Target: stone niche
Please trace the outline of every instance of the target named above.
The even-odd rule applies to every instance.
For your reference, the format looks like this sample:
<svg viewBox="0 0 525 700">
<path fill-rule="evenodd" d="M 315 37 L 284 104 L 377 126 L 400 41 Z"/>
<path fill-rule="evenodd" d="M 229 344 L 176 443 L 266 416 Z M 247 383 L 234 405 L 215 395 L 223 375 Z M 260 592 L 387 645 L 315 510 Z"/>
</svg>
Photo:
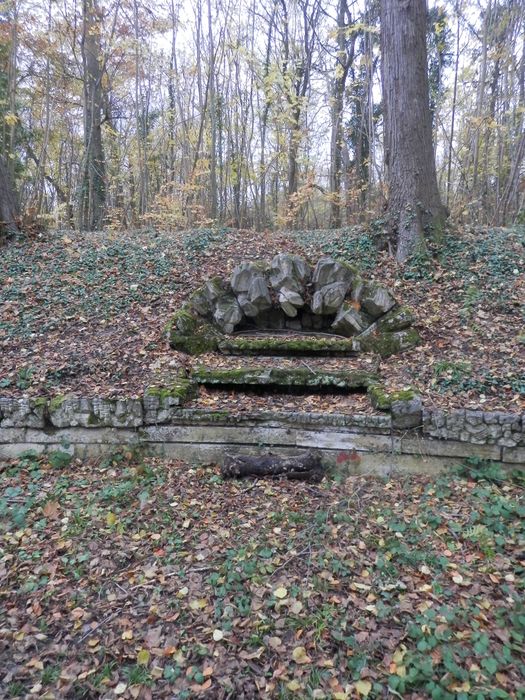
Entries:
<svg viewBox="0 0 525 700">
<path fill-rule="evenodd" d="M 397 304 L 391 292 L 385 287 L 364 279 L 356 267 L 330 257 L 322 257 L 313 268 L 300 256 L 280 252 L 270 263 L 246 261 L 237 266 L 229 278 L 217 277 L 207 280 L 175 315 L 167 328 L 171 348 L 195 355 L 216 350 L 232 354 L 354 354 L 360 352 L 375 352 L 387 356 L 414 346 L 419 342 L 419 335 L 412 325 L 414 318 L 410 310 Z"/>
</svg>

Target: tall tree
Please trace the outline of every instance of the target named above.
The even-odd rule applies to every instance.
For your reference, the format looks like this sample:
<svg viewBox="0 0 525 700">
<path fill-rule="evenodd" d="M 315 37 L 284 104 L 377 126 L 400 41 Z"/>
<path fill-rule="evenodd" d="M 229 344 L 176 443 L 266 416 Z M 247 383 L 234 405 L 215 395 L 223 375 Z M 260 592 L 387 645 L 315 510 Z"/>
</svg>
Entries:
<svg viewBox="0 0 525 700">
<path fill-rule="evenodd" d="M 445 222 L 446 210 L 442 204 L 438 189 L 432 139 L 432 123 L 429 101 L 426 42 L 427 14 L 426 0 L 381 0 L 381 21 L 382 83 L 384 110 L 384 153 L 386 174 L 388 186 L 388 212 L 391 230 L 397 235 L 397 259 L 402 262 L 425 243 L 425 233 L 439 232 Z"/>
<path fill-rule="evenodd" d="M 18 217 L 18 207 L 16 195 L 14 190 L 9 172 L 4 158 L 0 155 L 0 242 L 4 236 L 10 236 L 14 234 L 19 230 Z"/>
<path fill-rule="evenodd" d="M 81 41 L 83 74 L 84 147 L 81 181 L 80 183 L 78 219 L 79 229 L 91 231 L 101 228 L 104 219 L 106 195 L 105 162 L 102 137 L 103 100 L 103 81 L 104 63 L 101 43 L 102 13 L 96 0 L 83 0 L 82 11 L 82 37 Z"/>
<path fill-rule="evenodd" d="M 338 0 L 337 7 L 337 26 L 336 30 L 337 48 L 335 74 L 332 82 L 330 111 L 331 123 L 330 164 L 330 192 L 331 196 L 330 211 L 330 228 L 339 228 L 342 222 L 341 189 L 343 162 L 343 117 L 344 99 L 347 76 L 354 57 L 355 42 L 358 35 L 354 32 L 348 33 L 352 20 L 351 14 L 346 0 Z"/>
</svg>

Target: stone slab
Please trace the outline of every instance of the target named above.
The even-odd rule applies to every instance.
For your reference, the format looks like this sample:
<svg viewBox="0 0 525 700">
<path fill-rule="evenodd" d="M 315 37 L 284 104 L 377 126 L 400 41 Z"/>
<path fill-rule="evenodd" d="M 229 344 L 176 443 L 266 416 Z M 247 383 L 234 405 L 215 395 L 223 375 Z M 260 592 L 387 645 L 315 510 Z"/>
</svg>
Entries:
<svg viewBox="0 0 525 700">
<path fill-rule="evenodd" d="M 64 428 L 62 429 L 55 429 L 41 430 L 27 429 L 25 438 L 27 442 L 41 443 L 46 445 L 55 444 L 65 445 L 66 444 L 107 444 L 111 445 L 120 444 L 136 444 L 139 439 L 137 431 L 114 428 Z"/>
<path fill-rule="evenodd" d="M 426 456 L 431 456 L 452 457 L 461 458 L 475 456 L 480 457 L 484 459 L 501 460 L 501 448 L 496 445 L 476 445 L 469 443 L 457 441 L 439 440 L 434 440 L 427 438 L 409 437 L 411 438 L 401 438 L 399 444 L 399 452 L 402 454 L 408 454 Z"/>
<path fill-rule="evenodd" d="M 0 444 L 11 443 L 25 442 L 25 436 L 26 428 L 0 428 Z"/>
<path fill-rule="evenodd" d="M 523 467 L 525 468 L 525 447 L 511 448 L 503 447 L 502 452 L 502 458 L 503 462 L 512 464 L 516 466 Z"/>
</svg>

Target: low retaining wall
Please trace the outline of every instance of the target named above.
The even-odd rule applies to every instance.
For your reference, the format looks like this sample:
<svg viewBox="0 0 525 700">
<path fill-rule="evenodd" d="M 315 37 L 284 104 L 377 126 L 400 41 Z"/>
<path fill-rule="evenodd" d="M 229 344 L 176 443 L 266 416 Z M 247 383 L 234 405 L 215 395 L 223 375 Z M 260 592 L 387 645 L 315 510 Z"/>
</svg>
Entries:
<svg viewBox="0 0 525 700">
<path fill-rule="evenodd" d="M 101 456 L 129 446 L 139 447 L 151 454 L 198 463 L 221 461 L 224 452 L 258 453 L 270 449 L 276 453 L 290 453 L 309 448 L 320 450 L 326 463 L 345 465 L 354 472 L 385 471 L 397 468 L 417 471 L 434 470 L 456 464 L 466 457 L 476 456 L 514 466 L 525 466 L 525 415 L 462 410 L 447 412 L 424 409 L 419 399 L 394 402 L 388 413 L 350 415 L 318 413 L 264 412 L 238 414 L 234 412 L 186 409 L 180 405 L 181 399 L 174 396 L 161 397 L 146 394 L 142 399 L 61 398 L 52 400 L 0 398 L 0 460 L 15 458 L 29 449 L 39 453 L 57 450 L 67 451 L 81 458 Z"/>
</svg>

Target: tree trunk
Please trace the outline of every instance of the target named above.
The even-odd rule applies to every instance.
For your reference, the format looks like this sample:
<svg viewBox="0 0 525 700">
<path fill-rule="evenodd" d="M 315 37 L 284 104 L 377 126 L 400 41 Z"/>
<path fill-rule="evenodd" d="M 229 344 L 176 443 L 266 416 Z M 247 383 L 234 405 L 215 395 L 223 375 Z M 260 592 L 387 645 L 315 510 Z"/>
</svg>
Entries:
<svg viewBox="0 0 525 700">
<path fill-rule="evenodd" d="M 4 236 L 10 237 L 19 231 L 18 219 L 19 215 L 16 195 L 12 183 L 5 160 L 0 155 L 0 242 Z"/>
<path fill-rule="evenodd" d="M 397 260 L 403 261 L 425 244 L 425 235 L 439 234 L 443 226 L 447 211 L 442 204 L 438 189 L 432 139 L 432 125 L 429 104 L 429 92 L 426 49 L 426 21 L 427 13 L 426 0 L 381 0 L 381 11 L 382 86 L 384 109 L 384 137 L 385 167 L 389 191 L 388 211 L 391 230 L 397 234 Z"/>
<path fill-rule="evenodd" d="M 262 456 L 226 455 L 221 472 L 222 476 L 228 478 L 241 478 L 245 476 L 253 476 L 257 477 L 268 476 L 285 476 L 289 479 L 320 482 L 324 476 L 324 472 L 319 456 L 309 451 L 301 455 L 286 457 L 280 457 L 270 453 Z"/>
<path fill-rule="evenodd" d="M 354 33 L 347 39 L 347 28 L 351 23 L 351 17 L 346 0 L 338 0 L 337 15 L 337 54 L 334 79 L 332 84 L 331 107 L 330 180 L 330 228 L 340 228 L 342 223 L 341 183 L 342 179 L 343 120 L 344 97 L 346 82 L 350 66 L 353 61 L 356 34 Z"/>
<path fill-rule="evenodd" d="M 79 206 L 78 221 L 80 230 L 96 230 L 102 228 L 105 211 L 106 189 L 105 176 L 105 163 L 102 139 L 102 121 L 103 91 L 102 87 L 103 65 L 100 35 L 102 16 L 95 0 L 83 0 L 82 56 L 84 75 L 84 151 L 79 198 Z"/>
</svg>

